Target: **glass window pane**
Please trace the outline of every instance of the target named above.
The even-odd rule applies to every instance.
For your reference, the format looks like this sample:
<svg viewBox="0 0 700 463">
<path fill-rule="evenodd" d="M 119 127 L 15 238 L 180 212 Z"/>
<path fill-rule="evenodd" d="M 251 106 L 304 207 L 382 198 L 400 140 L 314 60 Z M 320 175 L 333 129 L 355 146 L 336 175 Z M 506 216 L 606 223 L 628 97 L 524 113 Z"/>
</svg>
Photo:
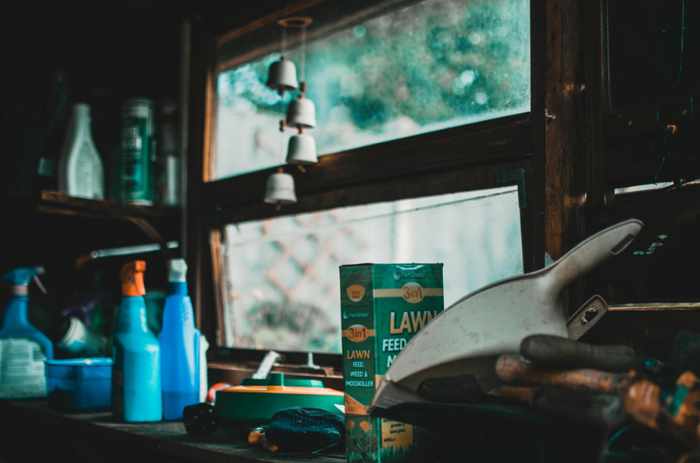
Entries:
<svg viewBox="0 0 700 463">
<path fill-rule="evenodd" d="M 309 97 L 316 103 L 317 127 L 311 132 L 316 139 L 319 153 L 324 154 L 442 129 L 530 111 L 530 59 L 529 0 L 424 0 L 315 41 L 307 47 L 305 71 Z M 268 65 L 280 56 L 273 53 L 219 74 L 217 84 L 218 96 L 216 138 L 213 178 L 218 179 L 283 164 L 286 154 L 286 139 L 292 132 L 282 135 L 277 129 L 291 95 L 287 92 L 283 98 L 265 85 Z M 300 50 L 292 49 L 287 54 L 300 67 Z"/>
<path fill-rule="evenodd" d="M 340 352 L 339 265 L 368 262 L 444 262 L 445 302 L 448 306 L 467 293 L 494 281 L 523 272 L 520 218 L 517 189 L 512 186 L 498 189 L 459 193 L 349 207 L 227 226 L 225 233 L 225 334 L 227 346 L 248 348 L 305 351 Z"/>
</svg>

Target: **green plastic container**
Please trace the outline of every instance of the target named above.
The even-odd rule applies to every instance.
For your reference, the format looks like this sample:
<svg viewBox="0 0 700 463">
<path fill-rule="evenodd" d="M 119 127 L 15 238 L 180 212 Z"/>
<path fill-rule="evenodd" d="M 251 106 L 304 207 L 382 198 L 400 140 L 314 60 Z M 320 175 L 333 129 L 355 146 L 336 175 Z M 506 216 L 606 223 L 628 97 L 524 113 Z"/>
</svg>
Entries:
<svg viewBox="0 0 700 463">
<path fill-rule="evenodd" d="M 269 422 L 274 414 L 282 410 L 294 407 L 305 407 L 322 409 L 334 413 L 341 413 L 339 406 L 343 406 L 344 396 L 343 392 L 334 389 L 326 388 L 321 380 L 289 378 L 282 373 L 269 373 L 268 378 L 260 380 L 250 379 L 243 380 L 242 384 L 218 391 L 216 395 L 215 408 L 216 415 L 223 424 L 238 427 L 254 427 Z"/>
</svg>

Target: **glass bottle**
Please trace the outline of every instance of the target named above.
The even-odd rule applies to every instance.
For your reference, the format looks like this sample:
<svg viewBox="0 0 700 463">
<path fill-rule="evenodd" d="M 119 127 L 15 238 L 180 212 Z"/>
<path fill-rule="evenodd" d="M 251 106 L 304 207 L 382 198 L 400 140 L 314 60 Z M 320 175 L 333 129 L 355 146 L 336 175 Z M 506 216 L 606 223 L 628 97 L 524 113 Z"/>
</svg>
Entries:
<svg viewBox="0 0 700 463">
<path fill-rule="evenodd" d="M 104 177 L 102 161 L 93 141 L 90 126 L 90 108 L 88 104 L 78 103 L 73 106 L 73 113 L 65 141 L 59 165 L 58 178 L 58 186 L 60 191 L 70 196 L 93 199 L 104 199 Z"/>
</svg>

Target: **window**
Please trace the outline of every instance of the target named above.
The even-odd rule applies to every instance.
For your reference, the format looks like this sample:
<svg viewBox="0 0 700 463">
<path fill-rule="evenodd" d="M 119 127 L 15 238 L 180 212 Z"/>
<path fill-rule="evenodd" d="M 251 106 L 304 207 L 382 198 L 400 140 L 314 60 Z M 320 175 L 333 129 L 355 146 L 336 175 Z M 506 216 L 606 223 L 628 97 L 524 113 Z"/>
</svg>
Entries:
<svg viewBox="0 0 700 463">
<path fill-rule="evenodd" d="M 226 226 L 225 232 L 225 338 L 227 347 L 327 352 L 340 352 L 340 294 L 338 269 L 340 265 L 368 262 L 444 262 L 445 305 L 450 305 L 465 294 L 491 282 L 522 272 L 521 230 L 517 187 L 506 187 L 493 190 L 459 193 L 341 208 Z"/>
<path fill-rule="evenodd" d="M 217 37 L 217 61 L 210 67 L 205 120 L 204 163 L 196 214 L 202 219 L 202 246 L 211 244 L 215 283 L 216 328 L 219 347 L 235 347 L 244 356 L 248 349 L 336 353 L 340 351 L 338 266 L 361 262 L 444 262 L 446 305 L 474 289 L 533 267 L 537 209 L 534 176 L 540 156 L 536 151 L 535 130 L 530 111 L 533 92 L 531 53 L 531 0 L 400 0 L 340 2 L 317 0 L 274 14 Z M 265 180 L 284 161 L 286 141 L 277 129 L 291 95 L 281 97 L 265 86 L 268 64 L 279 56 L 279 19 L 291 16 L 313 16 L 305 69 L 309 95 L 316 104 L 317 127 L 312 130 L 322 162 L 303 171 L 284 166 L 294 177 L 299 203 L 278 210 L 263 202 Z M 296 43 L 284 54 L 298 63 Z"/>
<path fill-rule="evenodd" d="M 425 0 L 368 20 L 314 41 L 307 47 L 305 71 L 309 97 L 316 103 L 317 129 L 312 131 L 320 153 L 327 154 L 395 139 L 530 111 L 529 0 Z M 274 52 L 219 73 L 217 83 L 216 143 L 212 179 L 219 179 L 277 165 L 283 163 L 287 140 L 276 128 L 292 95 L 287 93 L 282 97 L 266 86 L 268 66 L 280 56 Z M 300 52 L 298 46 L 287 53 L 293 61 L 300 62 Z M 279 34 L 279 30 L 272 29 L 271 35 Z"/>
</svg>

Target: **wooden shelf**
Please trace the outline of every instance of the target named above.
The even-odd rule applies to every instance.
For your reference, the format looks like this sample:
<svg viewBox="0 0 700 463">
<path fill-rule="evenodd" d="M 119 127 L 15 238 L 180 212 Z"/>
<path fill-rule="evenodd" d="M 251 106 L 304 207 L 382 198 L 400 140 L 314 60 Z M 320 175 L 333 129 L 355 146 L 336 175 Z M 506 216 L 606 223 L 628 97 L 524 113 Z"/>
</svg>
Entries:
<svg viewBox="0 0 700 463">
<path fill-rule="evenodd" d="M 1 264 L 8 266 L 33 262 L 43 262 L 52 257 L 77 256 L 98 249 L 152 243 L 162 243 L 180 239 L 181 221 L 181 209 L 177 207 L 123 205 L 109 200 L 96 200 L 70 197 L 55 191 L 44 191 L 33 197 L 9 197 L 5 205 L 6 217 L 12 218 L 5 223 L 6 239 L 2 244 Z"/>
<path fill-rule="evenodd" d="M 54 191 L 42 191 L 36 205 L 36 211 L 49 214 L 73 215 L 77 216 L 108 219 L 130 217 L 148 219 L 162 219 L 175 218 L 179 216 L 179 207 L 125 205 L 108 200 L 98 200 L 70 197 L 62 193 Z"/>
<path fill-rule="evenodd" d="M 322 455 L 313 458 L 295 457 L 279 457 L 258 448 L 252 448 L 244 441 L 223 432 L 209 438 L 195 439 L 186 434 L 183 422 L 135 423 L 129 424 L 115 421 L 110 413 L 65 414 L 49 408 L 45 400 L 10 401 L 0 400 L 0 409 L 5 425 L 13 427 L 13 442 L 4 443 L 0 455 L 3 461 L 10 456 L 9 461 L 32 461 L 49 460 L 62 461 L 68 459 L 75 462 L 90 461 L 114 462 L 129 459 L 136 461 L 162 462 L 251 463 L 336 463 L 346 461 L 343 454 Z"/>
<path fill-rule="evenodd" d="M 663 360 L 667 360 L 671 356 L 675 337 L 680 331 L 700 332 L 700 303 L 692 301 L 688 302 L 655 302 L 622 304 L 610 305 L 607 312 L 580 340 L 596 344 L 623 344 L 633 347 L 638 353 Z"/>
</svg>

